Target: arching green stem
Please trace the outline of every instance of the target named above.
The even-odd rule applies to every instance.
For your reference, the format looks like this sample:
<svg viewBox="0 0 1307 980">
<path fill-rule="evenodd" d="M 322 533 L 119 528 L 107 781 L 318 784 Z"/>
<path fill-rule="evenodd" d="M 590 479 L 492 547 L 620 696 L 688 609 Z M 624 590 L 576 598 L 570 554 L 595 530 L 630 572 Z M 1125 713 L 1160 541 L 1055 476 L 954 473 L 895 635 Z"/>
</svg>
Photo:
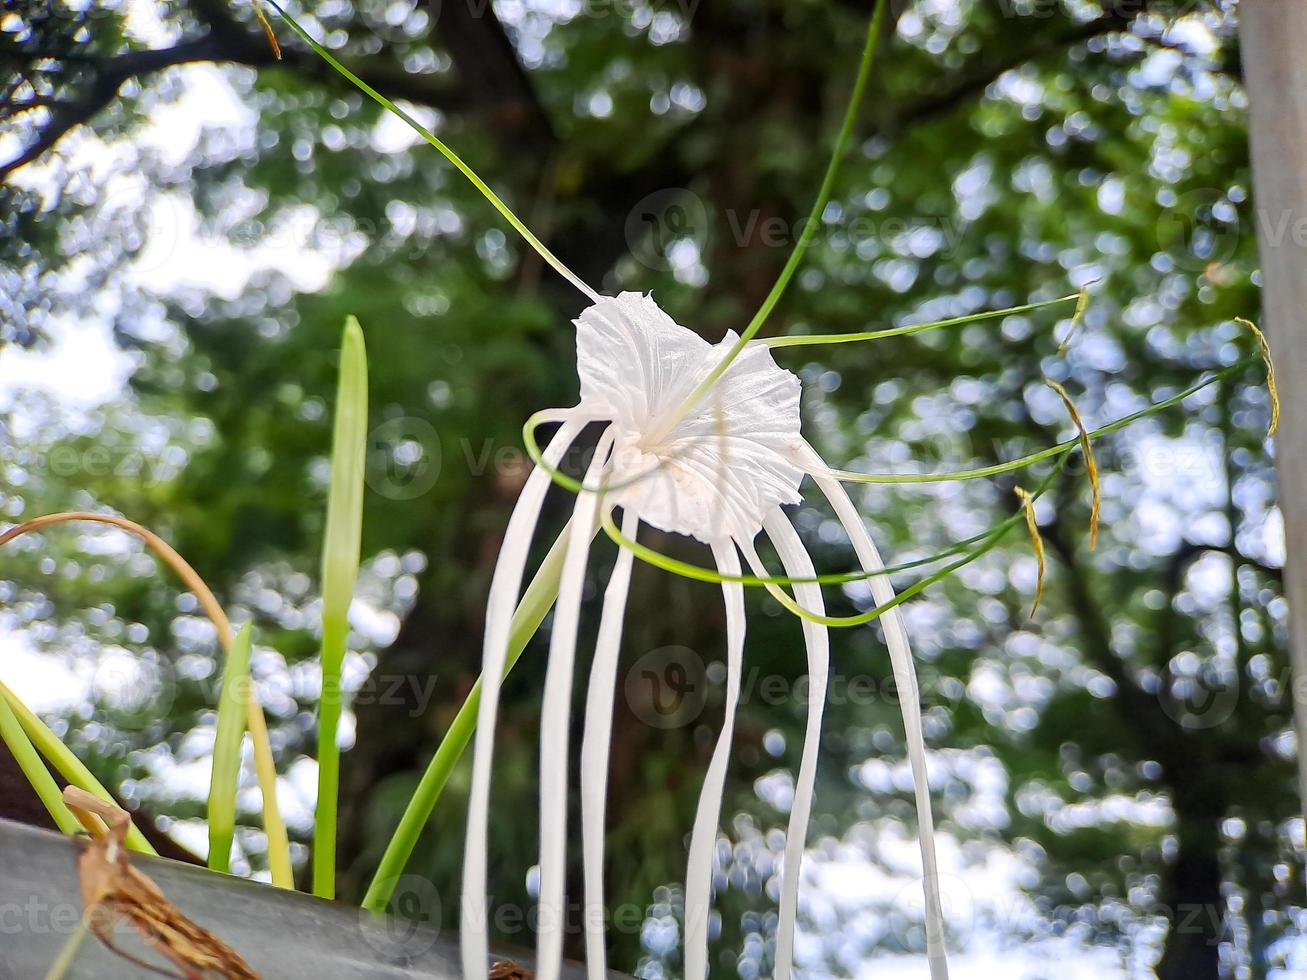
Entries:
<svg viewBox="0 0 1307 980">
<path fill-rule="evenodd" d="M 1053 299 L 999 310 L 986 311 L 922 324 L 908 325 L 871 331 L 816 335 L 790 335 L 764 339 L 755 342 L 771 349 L 804 346 L 827 345 L 871 341 L 915 334 L 942 328 L 958 326 L 1035 311 L 1078 300 L 1078 293 Z"/>
<path fill-rule="evenodd" d="M 901 563 L 873 572 L 863 570 L 815 575 L 810 578 L 797 579 L 787 576 L 758 576 L 740 573 L 723 573 L 718 570 L 674 558 L 638 542 L 620 531 L 611 516 L 611 510 L 605 509 L 601 518 L 601 526 L 611 540 L 643 561 L 684 578 L 711 583 L 737 583 L 750 587 L 805 584 L 839 585 L 866 580 L 874 576 L 898 573 L 942 561 L 992 537 L 1006 533 L 1008 527 L 1005 521 L 977 535 L 954 544 L 942 551 L 927 557 Z"/>
<path fill-rule="evenodd" d="M 304 42 L 336 71 L 361 91 L 404 122 L 423 139 L 437 150 L 466 177 L 469 181 L 541 257 L 548 264 L 593 302 L 599 300 L 600 296 L 576 275 L 541 242 L 496 193 L 447 145 L 396 104 L 378 92 L 344 66 L 274 0 L 267 1 Z"/>
<path fill-rule="evenodd" d="M 1017 522 L 1025 520 L 1021 512 L 999 525 L 1001 530 L 956 561 L 898 593 L 892 600 L 882 603 L 863 613 L 849 616 L 830 616 L 814 612 L 799 603 L 777 585 L 767 583 L 763 586 L 782 606 L 802 620 L 828 627 L 845 628 L 860 626 L 872 622 L 887 612 L 993 550 Z M 1065 465 L 1064 458 L 1050 473 L 1032 496 L 1036 498 L 1046 492 Z"/>
<path fill-rule="evenodd" d="M 757 334 L 783 295 L 816 235 L 816 230 L 832 194 L 837 175 L 847 150 L 869 78 L 882 29 L 887 0 L 878 0 L 870 22 L 858 71 L 848 105 L 814 204 L 793 251 L 769 293 L 734 345 L 714 368 L 692 392 L 677 412 L 669 415 L 660 432 L 652 434 L 651 440 L 657 442 L 681 420 L 705 395 Z"/>
<path fill-rule="evenodd" d="M 828 470 L 828 474 L 844 482 L 871 484 L 915 484 L 962 481 L 996 476 L 1022 469 L 1034 464 L 1061 456 L 1081 445 L 1081 435 L 1011 461 L 971 469 L 927 474 L 877 474 L 835 469 Z M 1087 433 L 1091 440 L 1122 430 L 1137 421 L 1180 403 L 1199 391 L 1260 362 L 1260 358 L 1249 358 L 1213 373 L 1206 378 L 1176 394 Z"/>
</svg>

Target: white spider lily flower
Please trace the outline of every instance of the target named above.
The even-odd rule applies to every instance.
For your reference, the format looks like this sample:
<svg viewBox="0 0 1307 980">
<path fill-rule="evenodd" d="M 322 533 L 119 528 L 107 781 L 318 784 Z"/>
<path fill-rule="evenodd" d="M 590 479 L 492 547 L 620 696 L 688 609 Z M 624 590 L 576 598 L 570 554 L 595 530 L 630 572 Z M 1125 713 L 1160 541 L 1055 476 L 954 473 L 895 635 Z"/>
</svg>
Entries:
<svg viewBox="0 0 1307 980">
<path fill-rule="evenodd" d="M 636 510 L 641 520 L 663 531 L 690 535 L 707 544 L 756 536 L 766 514 L 777 505 L 798 503 L 803 471 L 797 461 L 804 447 L 800 431 L 800 382 L 795 375 L 778 367 L 765 346 L 748 347 L 715 382 L 711 394 L 686 408 L 687 401 L 739 339 L 732 330 L 715 346 L 675 322 L 646 295 L 627 292 L 591 305 L 577 320 L 577 367 L 580 380 L 580 411 L 590 417 L 610 419 L 616 443 L 608 480 L 615 488 L 606 494 L 610 504 Z"/>
<path fill-rule="evenodd" d="M 621 507 L 623 536 L 635 539 L 641 521 L 663 531 L 688 535 L 711 546 L 726 604 L 728 663 L 725 717 L 702 787 L 691 837 L 685 887 L 685 977 L 705 978 L 713 860 L 742 673 L 745 630 L 740 554 L 759 577 L 767 576 L 753 544 L 765 532 L 793 583 L 795 598 L 815 618 L 824 610 L 811 560 L 781 506 L 799 503 L 803 476 L 811 476 L 829 499 L 867 573 L 877 603 L 894 597 L 874 546 L 846 493 L 801 435 L 800 380 L 776 364 L 765 344 L 749 344 L 715 376 L 739 339 L 733 332 L 714 346 L 672 320 L 649 296 L 629 292 L 599 299 L 576 319 L 580 402 L 574 409 L 541 414 L 561 424 L 528 480 L 510 521 L 489 596 L 464 874 L 463 961 L 465 978 L 487 975 L 486 854 L 494 724 L 508 641 L 507 624 L 520 590 L 525 558 L 547 487 L 564 452 L 590 421 L 607 423 L 575 501 L 551 637 L 541 727 L 541 825 L 537 977 L 558 980 L 561 962 L 567 819 L 567 768 L 573 669 L 581 596 L 589 547 L 603 510 Z M 606 590 L 586 703 L 581 779 L 585 928 L 588 976 L 606 977 L 602 888 L 604 809 L 614 688 L 632 556 L 623 548 Z M 813 617 L 802 622 L 808 659 L 809 711 L 783 865 L 774 977 L 789 980 L 801 863 L 807 832 L 829 662 L 828 630 Z M 931 812 L 915 672 L 899 610 L 893 607 L 882 618 L 902 706 L 920 827 L 929 963 L 934 980 L 947 978 Z"/>
</svg>

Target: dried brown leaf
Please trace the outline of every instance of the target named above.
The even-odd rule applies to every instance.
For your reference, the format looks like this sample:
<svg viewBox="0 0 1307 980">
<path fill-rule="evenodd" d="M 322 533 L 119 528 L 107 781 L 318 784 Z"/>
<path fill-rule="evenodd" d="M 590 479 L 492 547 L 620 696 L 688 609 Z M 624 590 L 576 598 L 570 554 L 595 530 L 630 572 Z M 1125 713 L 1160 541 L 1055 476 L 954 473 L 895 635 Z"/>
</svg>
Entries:
<svg viewBox="0 0 1307 980">
<path fill-rule="evenodd" d="M 1058 348 L 1058 356 L 1065 355 L 1073 338 L 1081 329 L 1090 298 L 1089 289 L 1099 280 L 1094 280 L 1081 288 L 1069 328 Z"/>
<path fill-rule="evenodd" d="M 274 53 L 275 57 L 279 60 L 283 57 L 280 46 L 274 31 L 264 12 L 263 7 L 262 0 L 253 0 L 254 10 L 257 18 L 265 33 L 267 39 Z"/>
<path fill-rule="evenodd" d="M 497 961 L 491 968 L 489 975 L 489 980 L 534 980 L 536 974 L 511 961 Z"/>
<path fill-rule="evenodd" d="M 1254 335 L 1267 372 L 1267 387 L 1271 403 L 1271 419 L 1268 429 L 1268 435 L 1274 435 L 1278 428 L 1280 417 L 1280 405 L 1275 370 L 1268 341 L 1262 330 L 1250 320 L 1242 318 L 1235 318 L 1235 322 L 1249 329 Z"/>
<path fill-rule="evenodd" d="M 91 841 L 79 859 L 78 870 L 84 908 L 91 931 L 112 951 L 152 972 L 185 980 L 258 980 L 258 975 L 239 955 L 214 935 L 185 916 L 145 874 L 130 864 L 124 841 L 131 821 L 128 812 L 73 786 L 64 790 L 64 800 L 75 813 L 102 818 L 109 826 Z M 118 921 L 126 921 L 148 944 L 164 957 L 180 972 L 173 972 L 151 965 L 116 947 L 111 933 Z"/>
<path fill-rule="evenodd" d="M 1077 408 L 1064 388 L 1056 382 L 1046 379 L 1045 383 L 1057 393 L 1063 402 L 1078 431 L 1080 444 L 1085 461 L 1087 474 L 1091 485 L 1092 501 L 1089 532 L 1089 545 L 1091 550 L 1096 548 L 1101 512 L 1101 488 L 1098 468 L 1089 433 Z"/>
<path fill-rule="evenodd" d="M 1013 489 L 1022 502 L 1033 549 L 1038 563 L 1038 570 L 1036 592 L 1029 617 L 1034 617 L 1043 595 L 1046 575 L 1046 557 L 1044 545 L 1038 526 L 1034 508 L 1034 497 L 1022 487 L 1018 486 Z"/>
</svg>

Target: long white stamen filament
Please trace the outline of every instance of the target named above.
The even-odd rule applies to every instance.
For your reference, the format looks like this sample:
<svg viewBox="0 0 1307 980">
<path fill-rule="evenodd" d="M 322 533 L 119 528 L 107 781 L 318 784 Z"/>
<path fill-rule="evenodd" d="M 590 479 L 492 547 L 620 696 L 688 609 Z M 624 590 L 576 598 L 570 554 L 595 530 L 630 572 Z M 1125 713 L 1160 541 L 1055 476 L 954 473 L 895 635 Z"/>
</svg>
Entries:
<svg viewBox="0 0 1307 980">
<path fill-rule="evenodd" d="M 947 980 L 948 974 L 931 802 L 917 677 L 907 634 L 900 609 L 895 606 L 880 617 L 900 700 L 907 750 L 913 777 L 920 848 L 922 856 L 927 952 L 932 980 Z M 876 547 L 843 486 L 832 478 L 814 475 L 814 480 L 830 502 L 852 543 L 863 569 L 869 573 L 881 571 L 884 566 Z M 878 575 L 868 580 L 874 603 L 880 606 L 893 600 L 894 591 L 887 575 Z"/>
<path fill-rule="evenodd" d="M 702 787 L 691 837 L 687 866 L 684 914 L 685 942 L 684 947 L 686 980 L 703 980 L 707 975 L 707 948 L 714 855 L 740 690 L 746 622 L 742 584 L 736 582 L 722 582 L 722 589 L 726 612 L 727 640 L 727 676 L 723 723 Z M 733 542 L 714 544 L 713 551 L 718 570 L 725 575 L 738 575 L 740 571 L 739 559 Z"/>
<path fill-rule="evenodd" d="M 585 909 L 583 917 L 585 933 L 587 976 L 592 980 L 604 980 L 606 973 L 603 885 L 606 797 L 615 684 L 620 653 L 620 644 L 634 554 L 623 547 L 618 553 L 605 595 L 587 695 L 581 754 L 581 810 Z M 633 540 L 638 533 L 639 515 L 628 507 L 623 513 L 622 532 Z"/>
<path fill-rule="evenodd" d="M 774 980 L 789 980 L 792 970 L 800 875 L 815 784 L 820 739 L 829 675 L 829 636 L 826 626 L 801 618 L 808 663 L 808 710 L 803 747 L 786 837 L 777 930 Z M 764 529 L 774 546 L 787 576 L 796 579 L 815 578 L 814 566 L 798 535 L 783 512 L 777 507 L 764 519 Z M 794 582 L 794 595 L 799 604 L 818 615 L 824 615 L 824 602 L 820 586 L 812 582 Z M 751 545 L 743 549 L 754 574 L 761 577 L 768 574 Z"/>
<path fill-rule="evenodd" d="M 536 974 L 539 980 L 557 980 L 560 973 L 565 922 L 564 905 L 566 872 L 569 735 L 574 665 L 582 595 L 591 542 L 597 524 L 601 495 L 585 491 L 577 494 L 552 626 L 542 708 L 540 746 L 540 858 Z M 596 486 L 603 472 L 614 438 L 611 427 L 601 437 L 583 483 L 588 486 Z"/>
<path fill-rule="evenodd" d="M 482 696 L 478 710 L 464 858 L 461 927 L 461 954 L 464 980 L 488 976 L 489 962 L 486 892 L 489 788 L 492 771 L 495 723 L 512 617 L 520 592 L 526 558 L 545 496 L 551 482 L 548 472 L 535 467 L 528 478 L 511 515 L 492 578 L 487 605 L 482 668 Z M 585 419 L 569 417 L 560 427 L 545 450 L 545 459 L 555 467 L 585 424 Z"/>
</svg>

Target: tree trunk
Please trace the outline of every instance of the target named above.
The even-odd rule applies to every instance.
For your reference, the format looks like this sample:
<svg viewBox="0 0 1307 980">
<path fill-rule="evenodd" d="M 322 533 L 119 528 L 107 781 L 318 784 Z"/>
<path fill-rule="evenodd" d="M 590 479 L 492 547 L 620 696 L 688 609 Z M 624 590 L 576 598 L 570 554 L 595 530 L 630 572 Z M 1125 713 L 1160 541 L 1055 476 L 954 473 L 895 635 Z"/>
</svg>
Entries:
<svg viewBox="0 0 1307 980">
<path fill-rule="evenodd" d="M 1277 467 L 1281 487 L 1302 487 L 1307 480 L 1307 335 L 1302 314 L 1307 308 L 1307 237 L 1302 222 L 1307 216 L 1307 62 L 1302 53 L 1307 47 L 1307 5 L 1298 0 L 1245 0 L 1238 6 L 1242 55 L 1250 106 L 1250 133 L 1254 181 L 1254 213 L 1260 242 L 1265 319 L 1284 398 L 1284 417 L 1278 437 Z M 1287 537 L 1285 595 L 1293 614 L 1290 621 L 1300 795 L 1307 800 L 1307 755 L 1301 750 L 1307 730 L 1307 699 L 1297 692 L 1307 678 L 1307 532 L 1307 498 L 1299 493 L 1282 493 L 1279 498 Z"/>
<path fill-rule="evenodd" d="M 1179 852 L 1167 871 L 1163 888 L 1162 909 L 1169 919 L 1169 928 L 1163 954 L 1156 971 L 1157 980 L 1220 980 L 1219 946 L 1225 935 L 1225 904 L 1222 892 L 1223 877 L 1220 862 L 1219 812 L 1200 780 L 1190 780 L 1187 785 L 1200 788 L 1177 792 L 1175 803 Z"/>
</svg>

